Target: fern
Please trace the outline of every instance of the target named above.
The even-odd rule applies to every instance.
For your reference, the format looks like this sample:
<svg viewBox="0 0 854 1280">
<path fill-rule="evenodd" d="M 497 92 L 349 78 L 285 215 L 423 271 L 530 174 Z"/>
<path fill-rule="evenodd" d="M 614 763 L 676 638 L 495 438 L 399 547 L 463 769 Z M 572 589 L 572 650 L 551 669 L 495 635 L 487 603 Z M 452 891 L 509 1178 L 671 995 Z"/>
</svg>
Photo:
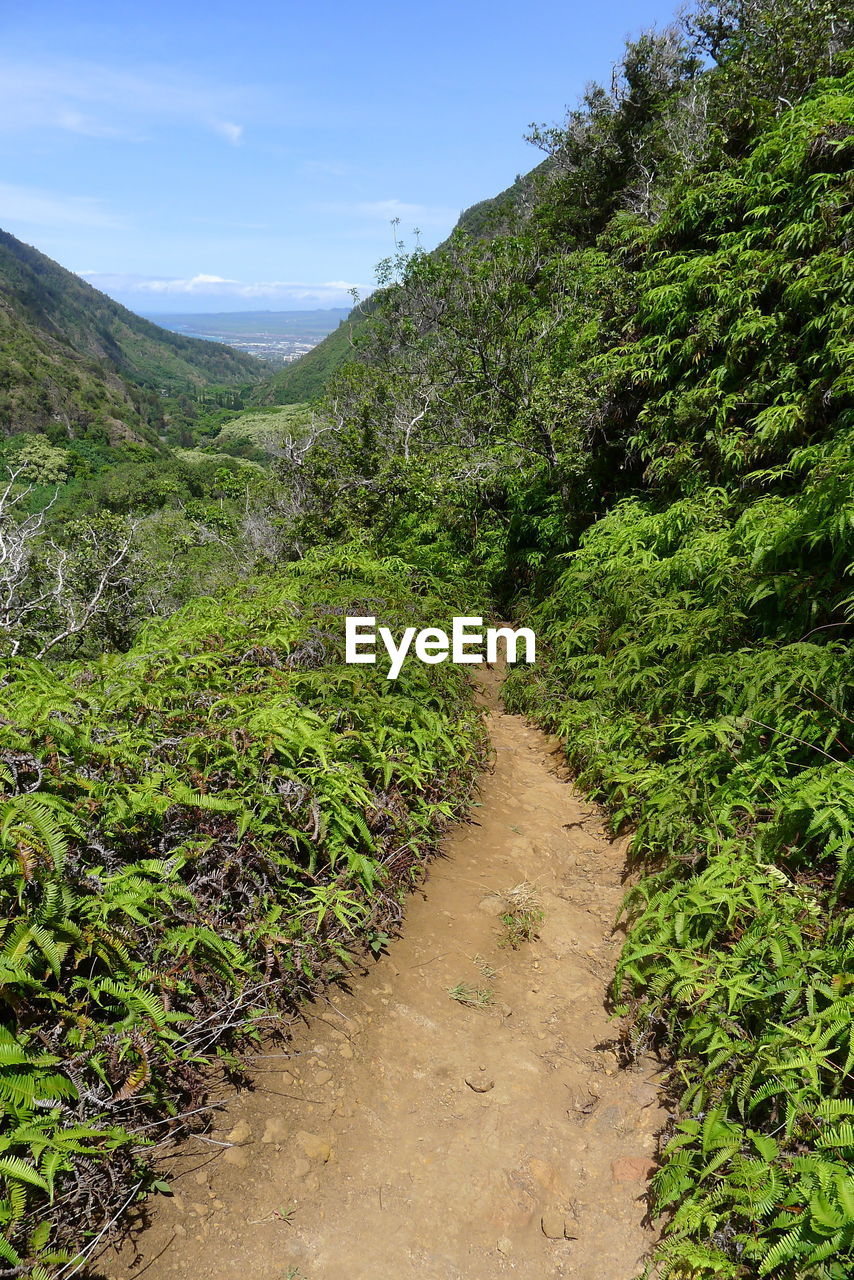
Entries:
<svg viewBox="0 0 854 1280">
<path fill-rule="evenodd" d="M 347 577 L 318 557 L 291 578 L 252 583 L 222 599 L 201 601 L 145 630 L 133 652 L 59 672 L 21 661 L 6 676 L 0 748 L 52 760 L 37 792 L 0 796 L 0 968 L 4 1000 L 0 1031 L 0 1255 L 14 1265 L 30 1249 L 47 1261 L 75 1239 L 70 1202 L 77 1172 L 85 1160 L 87 1186 L 139 1182 L 137 1122 L 178 1110 L 208 1056 L 234 1053 L 369 932 L 398 917 L 397 894 L 432 847 L 452 802 L 463 803 L 482 755 L 483 731 L 467 685 L 452 668 L 430 678 L 419 663 L 391 688 L 380 672 L 354 674 L 343 662 L 343 614 L 368 591 L 383 591 L 385 615 L 428 622 L 438 602 L 401 585 L 400 565 L 374 562 L 358 550 Z M 321 624 L 328 637 L 322 671 L 251 660 L 259 645 L 287 656 Z M 44 1053 L 31 1028 L 49 1024 L 56 1053 Z M 51 1208 L 56 1189 L 62 1189 L 63 1215 Z"/>
</svg>

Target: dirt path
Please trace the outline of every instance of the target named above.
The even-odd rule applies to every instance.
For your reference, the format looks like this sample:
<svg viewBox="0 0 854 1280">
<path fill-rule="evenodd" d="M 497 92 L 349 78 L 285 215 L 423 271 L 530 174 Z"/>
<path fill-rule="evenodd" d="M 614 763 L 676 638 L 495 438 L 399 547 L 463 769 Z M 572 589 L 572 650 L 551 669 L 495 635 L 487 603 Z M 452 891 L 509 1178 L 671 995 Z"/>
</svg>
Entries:
<svg viewBox="0 0 854 1280">
<path fill-rule="evenodd" d="M 146 1228 L 121 1253 L 100 1259 L 101 1273 L 116 1278 L 238 1280 L 490 1280 L 509 1274 L 529 1279 L 632 1280 L 652 1236 L 641 1226 L 645 1180 L 659 1124 L 654 1068 L 618 1072 L 615 1055 L 599 1046 L 615 1034 L 602 1005 L 619 944 L 609 933 L 622 893 L 623 844 L 605 839 L 596 812 L 560 776 L 544 735 L 498 709 L 495 677 L 485 686 L 496 758 L 494 772 L 484 778 L 475 824 L 455 827 L 423 888 L 409 903 L 403 935 L 349 993 L 336 992 L 296 1034 L 288 1058 L 259 1059 L 256 1090 L 235 1097 L 214 1137 L 231 1146 L 195 1146 L 170 1165 L 175 1197 L 158 1199 Z M 524 881 L 533 886 L 544 915 L 538 939 L 515 949 L 499 946 L 501 894 Z M 448 995 L 459 982 L 493 995 L 483 1009 L 466 1006 Z"/>
</svg>

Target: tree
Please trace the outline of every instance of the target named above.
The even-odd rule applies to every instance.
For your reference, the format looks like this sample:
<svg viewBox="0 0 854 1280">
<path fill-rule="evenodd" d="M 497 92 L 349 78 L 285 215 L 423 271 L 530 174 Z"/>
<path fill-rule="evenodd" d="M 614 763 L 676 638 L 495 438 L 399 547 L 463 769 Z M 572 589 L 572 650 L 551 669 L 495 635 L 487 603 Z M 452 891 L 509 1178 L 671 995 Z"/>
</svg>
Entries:
<svg viewBox="0 0 854 1280">
<path fill-rule="evenodd" d="M 27 434 L 15 450 L 14 459 L 15 470 L 28 481 L 36 485 L 47 486 L 55 486 L 66 482 L 70 467 L 71 457 L 66 449 L 52 446 L 44 436 Z"/>
<path fill-rule="evenodd" d="M 67 530 L 69 545 L 61 545 L 46 533 L 46 518 L 55 498 L 34 512 L 27 508 L 34 486 L 20 483 L 25 478 L 20 470 L 9 472 L 0 494 L 0 650 L 10 656 L 28 653 L 40 658 L 102 621 L 110 626 L 110 616 L 130 600 L 132 584 L 129 561 L 134 524 L 119 517 L 103 516 L 91 521 L 75 521 Z"/>
</svg>

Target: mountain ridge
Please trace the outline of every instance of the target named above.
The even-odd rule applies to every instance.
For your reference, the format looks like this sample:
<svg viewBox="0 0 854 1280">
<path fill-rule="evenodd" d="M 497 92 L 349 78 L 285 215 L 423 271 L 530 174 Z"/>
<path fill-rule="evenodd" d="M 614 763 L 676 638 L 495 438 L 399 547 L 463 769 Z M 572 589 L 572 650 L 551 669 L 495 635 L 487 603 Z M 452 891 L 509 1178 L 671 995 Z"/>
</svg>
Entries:
<svg viewBox="0 0 854 1280">
<path fill-rule="evenodd" d="M 0 229 L 0 437 L 29 431 L 46 434 L 56 440 L 89 433 L 113 443 L 123 440 L 152 440 L 152 424 L 162 416 L 161 394 L 181 394 L 204 386 L 259 382 L 264 375 L 264 363 L 222 344 L 177 335 L 128 310 L 34 247 Z"/>
</svg>

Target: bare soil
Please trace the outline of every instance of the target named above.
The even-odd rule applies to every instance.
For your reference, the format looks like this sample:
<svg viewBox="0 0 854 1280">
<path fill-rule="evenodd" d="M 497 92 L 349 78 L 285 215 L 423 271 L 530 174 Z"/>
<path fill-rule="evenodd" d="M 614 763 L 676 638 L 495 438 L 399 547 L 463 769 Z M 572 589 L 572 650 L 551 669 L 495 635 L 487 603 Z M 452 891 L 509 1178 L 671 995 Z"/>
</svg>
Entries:
<svg viewBox="0 0 854 1280">
<path fill-rule="evenodd" d="M 604 1005 L 620 941 L 611 931 L 623 895 L 624 843 L 606 838 L 598 811 L 567 782 L 559 753 L 542 733 L 499 709 L 497 674 L 488 672 L 482 685 L 495 751 L 494 771 L 485 775 L 472 823 L 456 825 L 408 908 L 403 933 L 368 971 L 309 1010 L 283 1052 L 253 1061 L 254 1089 L 235 1094 L 206 1140 L 186 1142 L 163 1166 L 176 1194 L 151 1200 L 121 1250 L 101 1257 L 98 1270 L 112 1280 L 488 1280 L 513 1275 L 527 1279 L 633 1280 L 654 1237 L 644 1222 L 646 1185 L 661 1124 L 654 1062 L 622 1070 L 611 1048 L 617 1030 Z M 521 883 L 531 886 L 543 915 L 535 938 L 510 947 L 501 920 L 508 892 Z M 478 1008 L 448 994 L 460 984 Z"/>
</svg>

